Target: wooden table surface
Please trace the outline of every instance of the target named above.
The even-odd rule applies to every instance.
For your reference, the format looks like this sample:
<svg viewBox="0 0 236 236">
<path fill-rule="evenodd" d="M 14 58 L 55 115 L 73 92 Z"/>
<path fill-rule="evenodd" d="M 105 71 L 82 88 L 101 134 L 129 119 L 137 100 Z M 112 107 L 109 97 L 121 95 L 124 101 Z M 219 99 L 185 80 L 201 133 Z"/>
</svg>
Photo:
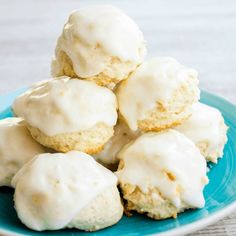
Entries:
<svg viewBox="0 0 236 236">
<path fill-rule="evenodd" d="M 155 56 L 173 56 L 183 63 L 194 68 L 199 71 L 200 87 L 225 97 L 232 102 L 236 103 L 236 0 L 230 0 L 141 0 L 56 0 L 0 0 L 0 95 L 10 92 L 39 80 L 50 78 L 50 62 L 54 50 L 55 42 L 70 11 L 81 6 L 100 3 L 107 3 L 116 5 L 124 9 L 137 22 L 144 33 L 148 46 L 148 58 Z M 236 212 L 217 223 L 190 235 L 210 235 L 219 236 L 236 235 Z"/>
</svg>

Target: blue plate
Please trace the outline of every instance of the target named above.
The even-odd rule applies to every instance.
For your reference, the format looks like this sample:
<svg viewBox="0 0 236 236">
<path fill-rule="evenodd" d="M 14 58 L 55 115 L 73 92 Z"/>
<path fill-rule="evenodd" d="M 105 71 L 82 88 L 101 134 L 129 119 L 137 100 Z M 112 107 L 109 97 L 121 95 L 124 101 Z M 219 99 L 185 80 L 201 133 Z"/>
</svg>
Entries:
<svg viewBox="0 0 236 236">
<path fill-rule="evenodd" d="M 120 236 L 124 235 L 128 236 L 155 235 L 182 235 L 206 226 L 216 221 L 230 213 L 232 210 L 236 209 L 236 161 L 235 157 L 236 151 L 236 107 L 223 99 L 203 91 L 200 96 L 202 102 L 217 108 L 221 111 L 225 119 L 226 124 L 230 127 L 228 133 L 228 142 L 225 148 L 224 157 L 220 159 L 217 165 L 211 164 L 209 175 L 210 182 L 204 191 L 206 202 L 204 209 L 188 211 L 179 215 L 178 219 L 170 219 L 159 221 L 155 221 L 139 214 L 129 218 L 124 216 L 118 224 L 112 227 L 93 233 L 88 233 L 77 230 L 63 230 L 51 232 L 47 231 L 42 233 L 31 231 L 21 224 L 16 215 L 13 204 L 13 190 L 8 188 L 0 188 L 0 233 L 11 235 L 72 235 L 78 235 L 101 236 L 105 235 Z M 4 96 L 0 96 L 0 119 L 12 116 L 11 107 L 12 102 L 16 96 L 20 94 L 23 90 L 18 91 Z"/>
</svg>

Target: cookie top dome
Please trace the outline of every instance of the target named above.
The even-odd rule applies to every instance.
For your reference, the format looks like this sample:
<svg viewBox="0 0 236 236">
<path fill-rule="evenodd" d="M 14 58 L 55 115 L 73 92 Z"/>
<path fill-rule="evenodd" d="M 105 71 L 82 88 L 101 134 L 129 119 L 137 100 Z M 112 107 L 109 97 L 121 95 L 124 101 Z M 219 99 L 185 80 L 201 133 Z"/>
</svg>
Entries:
<svg viewBox="0 0 236 236">
<path fill-rule="evenodd" d="M 117 106 L 116 98 L 112 91 L 104 87 L 100 87 L 92 82 L 75 79 L 71 79 L 68 77 L 60 77 L 56 79 L 44 81 L 33 86 L 27 91 L 18 97 L 13 104 L 13 109 L 15 114 L 24 118 L 29 125 L 40 130 L 40 131 L 49 136 L 52 136 L 57 134 L 75 132 L 86 130 L 91 128 L 99 123 L 104 123 L 109 126 L 113 126 L 116 124 L 117 116 L 116 110 Z"/>
</svg>

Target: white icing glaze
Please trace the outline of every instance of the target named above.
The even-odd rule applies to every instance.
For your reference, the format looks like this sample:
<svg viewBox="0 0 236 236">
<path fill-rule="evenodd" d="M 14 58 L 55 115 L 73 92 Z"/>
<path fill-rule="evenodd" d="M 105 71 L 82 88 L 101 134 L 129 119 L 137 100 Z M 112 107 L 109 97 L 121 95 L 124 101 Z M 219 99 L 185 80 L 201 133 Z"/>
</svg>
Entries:
<svg viewBox="0 0 236 236">
<path fill-rule="evenodd" d="M 138 68 L 127 80 L 123 82 L 118 90 L 117 95 L 119 107 L 119 110 L 126 120 L 129 126 L 133 130 L 137 130 L 137 121 L 144 119 L 147 112 L 151 110 L 156 106 L 157 102 L 164 104 L 168 103 L 173 97 L 173 93 L 177 90 L 191 78 L 197 80 L 197 73 L 195 70 L 187 68 L 182 65 L 172 58 L 166 57 L 161 57 L 157 58 L 154 58 L 142 64 Z"/>
<path fill-rule="evenodd" d="M 117 156 L 118 152 L 122 149 L 123 146 L 140 135 L 140 131 L 135 132 L 129 129 L 129 127 L 123 122 L 119 122 L 114 128 L 114 134 L 112 138 L 106 143 L 104 148 L 103 151 L 98 154 L 94 155 L 93 155 L 95 159 L 103 164 L 114 164 L 118 162 Z"/>
<path fill-rule="evenodd" d="M 110 60 L 114 57 L 122 61 L 126 62 L 130 61 L 138 64 L 142 62 L 145 52 L 145 48 L 143 36 L 138 27 L 133 20 L 126 15 L 119 9 L 115 7 L 107 5 L 102 5 L 98 6 L 92 6 L 80 9 L 80 10 L 72 12 L 67 22 L 64 27 L 62 36 L 59 38 L 57 48 L 60 49 L 66 53 L 72 61 L 74 70 L 79 77 L 86 78 L 96 75 L 103 71 Z"/>
<path fill-rule="evenodd" d="M 227 139 L 226 133 L 227 129 L 224 123 L 224 120 L 219 110 L 201 103 L 197 103 L 192 106 L 191 110 L 192 116 L 181 125 L 175 128 L 179 131 L 186 135 L 190 139 L 197 145 L 203 143 L 208 143 L 207 150 L 205 151 L 209 156 L 212 153 L 218 153 L 218 156 L 222 156 L 223 152 L 224 144 L 226 143 Z M 212 161 L 217 162 L 217 155 Z"/>
<path fill-rule="evenodd" d="M 65 154 L 58 153 L 54 154 L 45 154 L 39 155 L 20 170 L 13 179 L 12 184 L 16 187 L 15 196 L 15 204 L 19 218 L 30 228 L 37 230 L 54 229 L 60 229 L 66 227 L 81 210 L 93 199 L 100 194 L 106 189 L 111 186 L 116 186 L 117 180 L 116 176 L 110 171 L 99 164 L 90 156 L 84 153 L 75 151 L 72 151 Z"/>
<path fill-rule="evenodd" d="M 187 138 L 182 134 L 174 130 L 169 130 L 159 133 L 145 133 L 133 142 L 124 147 L 118 155 L 118 158 L 124 160 L 124 168 L 116 172 L 120 183 L 129 183 L 138 186 L 143 192 L 147 193 L 150 187 L 156 187 L 164 197 L 172 201 L 173 204 L 177 207 L 181 207 L 181 200 L 192 207 L 204 207 L 203 187 L 208 183 L 208 179 L 206 175 L 207 170 L 206 161 L 192 141 Z M 168 177 L 167 173 L 174 177 L 174 181 Z"/>
<path fill-rule="evenodd" d="M 46 135 L 51 136 L 62 133 L 76 132 L 86 130 L 91 128 L 99 122 L 103 122 L 109 126 L 115 126 L 117 118 L 116 106 L 117 108 L 116 98 L 112 91 L 106 88 L 97 85 L 91 82 L 75 79 L 70 79 L 66 77 L 61 77 L 57 79 L 45 81 L 34 86 L 16 99 L 13 105 L 13 109 L 16 115 L 24 118 L 30 125 L 39 129 Z"/>
<path fill-rule="evenodd" d="M 33 158 L 37 154 L 45 152 L 45 149 L 32 138 L 22 118 L 7 118 L 0 121 L 0 186 L 11 186 L 11 180 L 18 170 L 27 162 Z"/>
</svg>

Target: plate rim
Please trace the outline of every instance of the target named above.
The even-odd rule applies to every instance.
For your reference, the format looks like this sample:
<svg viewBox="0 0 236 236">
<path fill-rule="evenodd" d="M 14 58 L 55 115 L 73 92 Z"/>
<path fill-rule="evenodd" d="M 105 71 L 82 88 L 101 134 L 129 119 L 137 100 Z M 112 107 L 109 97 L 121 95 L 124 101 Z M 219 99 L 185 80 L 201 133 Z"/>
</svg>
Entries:
<svg viewBox="0 0 236 236">
<path fill-rule="evenodd" d="M 227 216 L 235 210 L 236 210 L 236 200 L 235 200 L 227 206 L 213 213 L 209 216 L 204 218 L 180 227 L 168 230 L 164 232 L 147 234 L 145 235 L 156 236 L 180 236 L 184 234 L 188 234 L 204 228 L 212 224 L 217 222 L 221 219 Z M 29 87 L 24 87 L 17 90 L 1 95 L 0 94 L 0 98 L 8 98 L 7 104 L 8 103 L 12 103 L 15 97 L 17 96 L 28 88 Z M 228 100 L 224 97 L 220 95 L 220 96 L 211 92 L 201 89 L 201 93 L 202 92 L 206 95 L 208 95 L 215 99 L 221 100 L 221 102 L 226 102 L 227 104 L 228 105 L 233 106 L 236 110 L 236 104 L 235 104 Z M 0 234 L 3 234 L 7 236 L 22 236 L 26 234 L 17 233 L 13 231 L 2 229 L 0 226 Z M 0 108 L 1 110 L 1 105 Z"/>
<path fill-rule="evenodd" d="M 154 235 L 163 236 L 181 236 L 184 234 L 195 232 L 198 230 L 202 229 L 212 224 L 217 222 L 221 219 L 227 216 L 235 210 L 236 210 L 236 200 L 230 204 L 226 207 L 220 210 L 205 218 L 199 220 L 195 222 L 193 222 L 175 229 L 172 229 L 165 232 L 151 234 L 149 235 L 156 236 Z"/>
<path fill-rule="evenodd" d="M 173 229 L 165 231 L 165 232 L 150 234 L 146 234 L 146 235 L 155 236 L 183 236 L 183 235 L 195 232 L 198 230 L 202 229 L 216 222 L 225 217 L 235 210 L 236 208 L 236 201 L 226 207 L 214 213 L 210 216 L 192 223 L 190 223 L 184 226 L 181 226 L 178 228 Z M 25 236 L 25 234 L 17 233 L 7 230 L 2 230 L 0 227 L 0 233 L 5 235 L 8 236 Z"/>
</svg>

